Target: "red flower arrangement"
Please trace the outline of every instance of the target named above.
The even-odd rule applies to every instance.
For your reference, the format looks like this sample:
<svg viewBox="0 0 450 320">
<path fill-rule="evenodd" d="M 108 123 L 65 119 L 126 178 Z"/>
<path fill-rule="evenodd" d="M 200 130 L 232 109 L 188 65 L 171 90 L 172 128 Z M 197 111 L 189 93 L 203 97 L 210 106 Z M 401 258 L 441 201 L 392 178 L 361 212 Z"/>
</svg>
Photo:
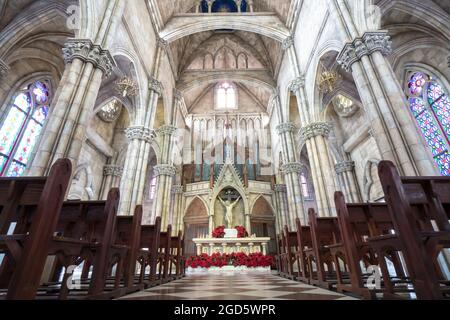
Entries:
<svg viewBox="0 0 450 320">
<path fill-rule="evenodd" d="M 272 267 L 274 264 L 274 260 L 272 256 L 264 255 L 261 253 L 253 253 L 248 255 L 245 253 L 241 252 L 239 253 L 226 254 L 216 253 L 210 256 L 206 254 L 191 257 L 186 260 L 186 267 L 197 268 L 206 268 L 217 267 L 221 268 L 225 266 L 231 265 L 237 267 L 244 266 L 249 268 L 264 267 Z"/>
<path fill-rule="evenodd" d="M 236 226 L 235 228 L 238 232 L 238 238 L 245 238 L 249 236 L 249 235 L 246 229 L 242 226 Z"/>
<path fill-rule="evenodd" d="M 222 226 L 215 228 L 212 233 L 212 237 L 215 238 L 224 238 L 225 234 L 225 226 Z"/>
</svg>

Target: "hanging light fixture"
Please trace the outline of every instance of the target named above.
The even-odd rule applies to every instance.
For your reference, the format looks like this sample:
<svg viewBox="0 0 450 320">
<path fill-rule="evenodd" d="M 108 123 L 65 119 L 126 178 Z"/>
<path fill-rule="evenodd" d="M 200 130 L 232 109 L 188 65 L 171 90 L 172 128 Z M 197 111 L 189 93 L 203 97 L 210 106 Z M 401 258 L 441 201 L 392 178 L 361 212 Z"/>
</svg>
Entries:
<svg viewBox="0 0 450 320">
<path fill-rule="evenodd" d="M 116 84 L 116 89 L 117 93 L 121 95 L 124 98 L 128 97 L 131 98 L 137 95 L 138 91 L 138 87 L 135 81 L 129 76 L 125 74 L 125 75 L 118 80 L 115 84 Z M 132 64 L 130 64 L 129 73 L 130 75 L 132 68 Z"/>
<path fill-rule="evenodd" d="M 321 67 L 322 71 L 320 75 L 319 84 L 319 90 L 325 93 L 328 93 L 333 91 L 334 90 L 337 83 L 341 77 L 336 71 L 326 69 L 322 62 L 321 63 Z"/>
</svg>

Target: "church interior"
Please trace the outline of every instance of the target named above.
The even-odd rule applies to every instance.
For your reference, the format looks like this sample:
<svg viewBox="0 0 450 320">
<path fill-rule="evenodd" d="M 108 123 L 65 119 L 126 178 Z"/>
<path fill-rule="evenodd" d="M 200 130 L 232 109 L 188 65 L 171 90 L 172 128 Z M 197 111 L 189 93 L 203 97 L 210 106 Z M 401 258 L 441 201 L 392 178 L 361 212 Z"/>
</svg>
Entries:
<svg viewBox="0 0 450 320">
<path fill-rule="evenodd" d="M 450 4 L 449 0 L 0 0 L 0 300 L 44 299 L 203 300 L 345 300 L 370 299 L 442 300 L 450 298 Z"/>
</svg>

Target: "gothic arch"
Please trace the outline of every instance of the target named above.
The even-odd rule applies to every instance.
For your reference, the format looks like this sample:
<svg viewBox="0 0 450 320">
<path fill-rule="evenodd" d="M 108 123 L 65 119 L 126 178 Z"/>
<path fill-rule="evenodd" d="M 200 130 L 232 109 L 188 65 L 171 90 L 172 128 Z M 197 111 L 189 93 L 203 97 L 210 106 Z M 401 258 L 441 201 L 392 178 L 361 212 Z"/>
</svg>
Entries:
<svg viewBox="0 0 450 320">
<path fill-rule="evenodd" d="M 190 217 L 194 218 L 206 218 L 205 222 L 208 222 L 209 213 L 208 209 L 208 205 L 206 203 L 201 197 L 197 196 L 196 196 L 186 205 L 186 209 L 184 215 L 184 221 L 189 220 Z M 192 212 L 192 216 L 190 215 Z"/>
<path fill-rule="evenodd" d="M 78 166 L 74 173 L 72 183 L 68 197 L 68 199 L 78 199 L 83 200 L 83 193 L 86 192 L 88 199 L 86 200 L 93 200 L 95 196 L 93 186 L 93 174 L 92 169 L 89 164 L 85 163 Z M 76 181 L 80 181 L 84 176 L 85 182 L 83 185 L 77 185 Z"/>
<path fill-rule="evenodd" d="M 270 217 L 268 216 L 275 218 L 275 213 L 276 211 L 266 198 L 262 195 L 259 195 L 252 204 L 251 215 L 252 217 L 260 215 L 261 216 Z M 254 212 L 262 209 L 267 210 L 269 214 L 261 214 L 258 212 Z"/>
</svg>

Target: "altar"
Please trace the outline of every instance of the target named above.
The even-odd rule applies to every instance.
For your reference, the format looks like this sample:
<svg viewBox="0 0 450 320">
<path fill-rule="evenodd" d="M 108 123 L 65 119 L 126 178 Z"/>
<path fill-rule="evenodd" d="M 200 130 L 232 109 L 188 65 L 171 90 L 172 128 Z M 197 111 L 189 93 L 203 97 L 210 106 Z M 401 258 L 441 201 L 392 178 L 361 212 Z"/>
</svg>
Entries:
<svg viewBox="0 0 450 320">
<path fill-rule="evenodd" d="M 264 255 L 266 255 L 268 251 L 268 244 L 272 238 L 260 237 L 250 237 L 248 238 L 199 238 L 193 239 L 197 249 L 197 255 L 206 254 L 211 255 L 215 253 L 227 254 L 236 253 L 242 252 L 248 254 L 257 253 L 261 253 Z"/>
</svg>

